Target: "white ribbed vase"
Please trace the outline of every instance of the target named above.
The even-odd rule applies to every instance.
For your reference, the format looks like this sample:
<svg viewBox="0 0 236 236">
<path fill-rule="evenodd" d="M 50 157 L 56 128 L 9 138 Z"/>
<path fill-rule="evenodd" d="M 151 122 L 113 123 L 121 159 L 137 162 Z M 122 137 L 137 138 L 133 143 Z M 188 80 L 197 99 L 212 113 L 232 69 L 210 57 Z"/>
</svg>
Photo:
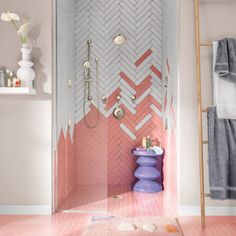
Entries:
<svg viewBox="0 0 236 236">
<path fill-rule="evenodd" d="M 22 55 L 22 59 L 18 62 L 18 64 L 20 67 L 17 71 L 17 78 L 21 79 L 21 85 L 22 87 L 26 87 L 33 88 L 33 81 L 35 77 L 35 72 L 32 68 L 32 67 L 34 64 L 31 60 L 31 55 L 32 49 L 26 44 L 22 44 L 21 51 Z"/>
</svg>

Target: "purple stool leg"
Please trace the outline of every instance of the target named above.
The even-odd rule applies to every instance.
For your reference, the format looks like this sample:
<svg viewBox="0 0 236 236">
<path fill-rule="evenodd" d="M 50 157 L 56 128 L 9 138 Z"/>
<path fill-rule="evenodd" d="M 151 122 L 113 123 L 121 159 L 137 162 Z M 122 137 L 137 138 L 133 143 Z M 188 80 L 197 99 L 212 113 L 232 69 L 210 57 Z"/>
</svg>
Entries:
<svg viewBox="0 0 236 236">
<path fill-rule="evenodd" d="M 151 193 L 158 192 L 162 191 L 162 185 L 156 182 L 157 178 L 161 175 L 160 171 L 156 168 L 156 166 L 158 162 L 157 157 L 154 153 L 150 154 L 148 151 L 146 156 L 144 152 L 140 153 L 140 157 L 137 151 L 135 151 L 134 155 L 139 156 L 136 162 L 139 166 L 135 172 L 135 178 L 136 176 L 139 180 L 135 183 L 133 187 L 133 191 L 147 193 Z"/>
</svg>

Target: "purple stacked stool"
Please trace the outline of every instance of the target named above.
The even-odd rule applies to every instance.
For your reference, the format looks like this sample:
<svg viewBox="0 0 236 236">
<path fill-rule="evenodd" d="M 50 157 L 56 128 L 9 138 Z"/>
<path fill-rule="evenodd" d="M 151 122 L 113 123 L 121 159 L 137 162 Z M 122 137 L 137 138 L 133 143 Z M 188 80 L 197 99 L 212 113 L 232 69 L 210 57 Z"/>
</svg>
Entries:
<svg viewBox="0 0 236 236">
<path fill-rule="evenodd" d="M 139 150 L 135 149 L 133 151 L 133 155 L 137 157 L 136 163 L 140 166 L 136 169 L 134 176 L 135 175 L 139 180 L 133 185 L 133 191 L 137 192 L 150 193 L 158 192 L 162 191 L 162 185 L 158 183 L 157 182 L 158 177 L 160 177 L 161 173 L 157 168 L 158 158 L 163 156 L 162 155 L 157 155 L 154 151 L 150 150 L 140 149 Z"/>
</svg>

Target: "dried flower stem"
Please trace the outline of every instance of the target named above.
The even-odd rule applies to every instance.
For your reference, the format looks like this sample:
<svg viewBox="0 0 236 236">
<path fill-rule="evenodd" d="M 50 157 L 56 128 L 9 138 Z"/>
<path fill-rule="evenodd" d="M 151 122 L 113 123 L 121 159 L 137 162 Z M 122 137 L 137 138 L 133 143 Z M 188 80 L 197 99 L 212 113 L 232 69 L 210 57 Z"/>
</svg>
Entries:
<svg viewBox="0 0 236 236">
<path fill-rule="evenodd" d="M 16 29 L 18 32 L 19 28 L 14 20 L 11 20 L 11 21 L 13 25 Z M 26 43 L 23 37 L 21 36 L 23 35 L 20 35 L 20 39 L 22 43 L 22 44 Z"/>
</svg>

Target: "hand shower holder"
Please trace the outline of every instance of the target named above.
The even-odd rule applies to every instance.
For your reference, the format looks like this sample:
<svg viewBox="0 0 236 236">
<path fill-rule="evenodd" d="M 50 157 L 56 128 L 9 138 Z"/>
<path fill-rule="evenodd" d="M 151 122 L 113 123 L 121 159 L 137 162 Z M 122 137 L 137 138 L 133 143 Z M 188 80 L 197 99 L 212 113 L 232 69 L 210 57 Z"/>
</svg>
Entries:
<svg viewBox="0 0 236 236">
<path fill-rule="evenodd" d="M 85 78 L 85 82 L 92 82 L 94 80 L 90 78 Z"/>
</svg>

